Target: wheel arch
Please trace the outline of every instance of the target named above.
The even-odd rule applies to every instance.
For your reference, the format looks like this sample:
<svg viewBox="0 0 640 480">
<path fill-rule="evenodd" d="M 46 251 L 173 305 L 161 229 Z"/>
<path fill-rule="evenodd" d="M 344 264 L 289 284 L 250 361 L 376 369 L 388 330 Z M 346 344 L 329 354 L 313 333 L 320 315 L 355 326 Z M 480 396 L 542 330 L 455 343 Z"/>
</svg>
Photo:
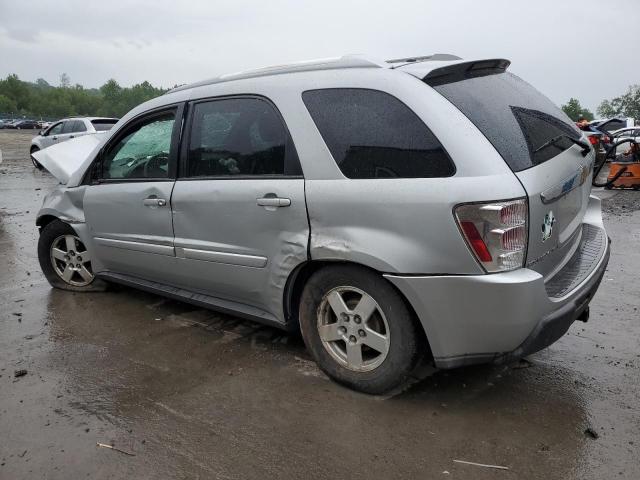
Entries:
<svg viewBox="0 0 640 480">
<path fill-rule="evenodd" d="M 58 220 L 62 221 L 60 218 L 50 214 L 40 215 L 36 220 L 36 225 L 40 231 L 45 227 L 52 222 L 56 220 Z"/>
<path fill-rule="evenodd" d="M 355 262 L 336 260 L 309 260 L 297 266 L 290 274 L 285 285 L 283 309 L 288 330 L 293 331 L 299 331 L 299 304 L 303 289 L 311 275 L 320 269 L 335 265 L 349 265 L 359 267 L 383 278 L 393 288 L 403 301 L 411 313 L 414 320 L 422 337 L 419 341 L 423 341 L 432 362 L 433 359 L 428 338 L 423 326 L 419 319 L 415 310 L 412 305 L 403 293 L 391 282 L 383 276 L 383 273 L 369 266 Z"/>
</svg>

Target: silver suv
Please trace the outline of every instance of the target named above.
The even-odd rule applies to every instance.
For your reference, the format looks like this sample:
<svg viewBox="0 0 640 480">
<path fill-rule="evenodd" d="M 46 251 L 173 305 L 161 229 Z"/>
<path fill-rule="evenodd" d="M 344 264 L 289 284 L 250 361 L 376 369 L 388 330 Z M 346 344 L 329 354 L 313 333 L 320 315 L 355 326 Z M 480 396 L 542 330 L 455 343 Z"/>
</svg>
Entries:
<svg viewBox="0 0 640 480">
<path fill-rule="evenodd" d="M 130 111 L 100 142 L 76 140 L 34 154 L 64 184 L 46 198 L 36 220 L 40 231 L 38 251 L 43 272 L 54 287 L 77 291 L 101 289 L 108 282 L 116 282 L 301 333 L 316 362 L 332 379 L 364 392 L 381 393 L 400 385 L 424 356 L 442 369 L 484 362 L 505 362 L 540 350 L 563 335 L 575 319 L 587 320 L 589 305 L 608 263 L 609 243 L 602 220 L 599 200 L 590 195 L 594 153 L 580 132 L 550 100 L 508 70 L 508 60 L 464 61 L 448 55 L 375 62 L 362 57 L 347 57 L 239 73 L 177 88 Z M 76 159 L 72 170 L 55 168 L 63 159 Z"/>
<path fill-rule="evenodd" d="M 96 117 L 77 117 L 71 118 L 63 119 L 53 123 L 45 129 L 39 132 L 38 136 L 34 137 L 31 142 L 30 150 L 32 162 L 36 168 L 42 168 L 40 164 L 33 158 L 33 153 L 55 144 L 59 143 L 81 136 L 109 130 L 117 123 L 118 119 L 114 118 Z"/>
</svg>

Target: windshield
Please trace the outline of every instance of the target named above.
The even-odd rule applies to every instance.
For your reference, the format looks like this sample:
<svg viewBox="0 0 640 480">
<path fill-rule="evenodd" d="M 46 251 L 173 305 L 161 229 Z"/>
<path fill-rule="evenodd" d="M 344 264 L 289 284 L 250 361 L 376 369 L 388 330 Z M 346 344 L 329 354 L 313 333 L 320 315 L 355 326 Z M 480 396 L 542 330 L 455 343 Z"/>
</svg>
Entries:
<svg viewBox="0 0 640 480">
<path fill-rule="evenodd" d="M 520 78 L 509 72 L 466 79 L 460 81 L 434 86 L 435 90 L 446 98 L 468 117 L 493 145 L 514 172 L 522 171 L 545 162 L 575 144 L 568 137 L 576 139 L 581 138 L 581 133 L 564 113 L 546 97 Z"/>
</svg>

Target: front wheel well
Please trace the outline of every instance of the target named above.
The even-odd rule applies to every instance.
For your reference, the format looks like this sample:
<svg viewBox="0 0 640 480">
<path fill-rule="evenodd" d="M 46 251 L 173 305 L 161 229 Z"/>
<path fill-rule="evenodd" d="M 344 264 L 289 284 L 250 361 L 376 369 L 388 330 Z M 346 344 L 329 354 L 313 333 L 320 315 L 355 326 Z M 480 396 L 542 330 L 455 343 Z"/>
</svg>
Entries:
<svg viewBox="0 0 640 480">
<path fill-rule="evenodd" d="M 38 151 L 41 149 L 36 145 L 32 145 L 30 148 L 30 153 L 35 153 L 33 152 Z"/>
<path fill-rule="evenodd" d="M 36 220 L 36 225 L 39 229 L 40 231 L 49 224 L 54 221 L 59 219 L 53 215 L 43 215 Z"/>
<path fill-rule="evenodd" d="M 320 269 L 335 265 L 351 265 L 359 267 L 381 276 L 383 273 L 365 265 L 353 262 L 341 261 L 330 261 L 312 260 L 304 263 L 296 267 L 290 275 L 285 287 L 284 300 L 284 311 L 287 324 L 289 330 L 294 331 L 299 330 L 299 305 L 303 290 L 309 278 Z M 402 292 L 392 283 L 388 282 L 399 295 L 402 299 L 411 313 L 415 322 L 417 322 L 418 330 L 422 335 L 421 341 L 427 346 L 429 356 L 431 351 L 427 336 L 414 308 Z"/>
</svg>

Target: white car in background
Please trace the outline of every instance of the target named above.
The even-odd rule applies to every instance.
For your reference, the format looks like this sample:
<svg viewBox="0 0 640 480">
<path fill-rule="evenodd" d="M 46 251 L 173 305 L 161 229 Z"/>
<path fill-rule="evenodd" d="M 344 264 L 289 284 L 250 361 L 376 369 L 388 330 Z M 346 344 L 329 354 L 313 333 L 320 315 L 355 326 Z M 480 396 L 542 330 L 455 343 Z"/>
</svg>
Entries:
<svg viewBox="0 0 640 480">
<path fill-rule="evenodd" d="M 33 154 L 52 145 L 66 141 L 77 137 L 109 130 L 118 122 L 118 118 L 94 117 L 78 117 L 59 120 L 40 132 L 39 135 L 32 139 L 30 149 L 31 159 L 35 167 L 40 169 L 43 167 L 34 159 Z"/>
<path fill-rule="evenodd" d="M 633 138 L 636 142 L 640 142 L 640 126 L 635 126 L 637 127 L 624 128 L 611 132 L 611 136 L 614 141 L 617 141 L 629 138 Z"/>
</svg>

